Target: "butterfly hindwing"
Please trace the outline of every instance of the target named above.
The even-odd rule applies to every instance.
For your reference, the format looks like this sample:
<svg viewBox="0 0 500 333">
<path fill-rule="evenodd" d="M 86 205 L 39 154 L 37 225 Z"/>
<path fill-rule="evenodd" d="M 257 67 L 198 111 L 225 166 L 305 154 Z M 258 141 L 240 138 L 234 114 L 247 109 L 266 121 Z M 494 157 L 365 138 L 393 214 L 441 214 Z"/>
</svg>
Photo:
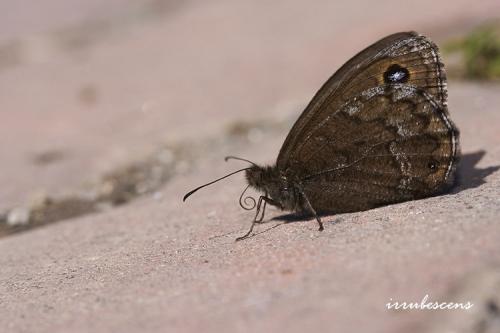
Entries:
<svg viewBox="0 0 500 333">
<path fill-rule="evenodd" d="M 313 140 L 317 142 L 316 148 L 302 155 L 305 168 L 299 171 L 305 175 L 302 179 L 302 185 L 306 194 L 320 211 L 345 211 L 366 209 L 388 203 L 424 197 L 442 191 L 452 180 L 455 164 L 452 158 L 453 144 L 450 139 L 449 120 L 427 96 L 417 89 L 403 85 L 369 90 L 355 102 L 348 103 L 330 120 L 342 124 L 342 130 L 331 133 L 326 126 L 320 127 Z M 349 136 L 342 136 L 343 131 L 349 132 Z"/>
</svg>

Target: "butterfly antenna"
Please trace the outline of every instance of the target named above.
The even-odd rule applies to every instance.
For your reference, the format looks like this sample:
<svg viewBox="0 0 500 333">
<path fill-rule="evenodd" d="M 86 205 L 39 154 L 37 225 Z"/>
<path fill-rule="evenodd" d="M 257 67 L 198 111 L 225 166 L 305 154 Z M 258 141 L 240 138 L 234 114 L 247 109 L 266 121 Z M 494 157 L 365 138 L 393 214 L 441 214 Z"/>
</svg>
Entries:
<svg viewBox="0 0 500 333">
<path fill-rule="evenodd" d="M 238 170 L 224 176 L 208 183 L 200 186 L 187 193 L 183 198 L 183 202 L 184 201 L 190 196 L 194 193 L 202 188 L 203 188 L 217 182 L 235 174 L 246 170 L 248 170 L 251 168 L 245 168 Z"/>
<path fill-rule="evenodd" d="M 249 160 L 242 158 L 234 156 L 226 156 L 224 159 L 226 162 L 231 159 L 236 160 L 244 161 L 249 163 L 255 166 L 257 166 L 257 164 Z"/>
</svg>

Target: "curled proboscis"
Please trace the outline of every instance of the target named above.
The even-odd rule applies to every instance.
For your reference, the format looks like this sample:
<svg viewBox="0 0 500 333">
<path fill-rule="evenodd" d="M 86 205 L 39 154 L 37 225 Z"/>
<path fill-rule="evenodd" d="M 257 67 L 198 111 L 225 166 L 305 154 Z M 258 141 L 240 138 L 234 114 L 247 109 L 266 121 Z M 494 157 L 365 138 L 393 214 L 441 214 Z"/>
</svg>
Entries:
<svg viewBox="0 0 500 333">
<path fill-rule="evenodd" d="M 241 194 L 239 199 L 239 203 L 242 208 L 246 210 L 253 210 L 256 206 L 256 201 L 253 197 L 249 196 L 244 197 L 245 193 L 250 186 L 251 185 L 248 185 Z"/>
</svg>

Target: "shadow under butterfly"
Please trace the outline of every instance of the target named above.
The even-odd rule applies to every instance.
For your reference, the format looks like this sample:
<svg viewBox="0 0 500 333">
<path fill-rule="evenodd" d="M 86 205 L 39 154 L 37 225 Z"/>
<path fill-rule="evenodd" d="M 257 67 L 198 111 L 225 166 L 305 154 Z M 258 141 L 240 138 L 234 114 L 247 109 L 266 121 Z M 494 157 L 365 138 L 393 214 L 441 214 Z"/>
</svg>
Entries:
<svg viewBox="0 0 500 333">
<path fill-rule="evenodd" d="M 459 193 L 464 190 L 478 187 L 481 185 L 486 183 L 485 178 L 497 171 L 500 170 L 500 165 L 485 167 L 487 168 L 478 168 L 477 165 L 483 158 L 486 154 L 485 150 L 482 150 L 471 153 L 469 153 L 462 155 L 460 165 L 458 169 L 457 186 L 453 190 L 454 193 Z"/>
<path fill-rule="evenodd" d="M 414 32 L 401 32 L 384 38 L 359 53 L 342 66 L 318 91 L 291 129 L 279 153 L 276 164 L 269 166 L 260 166 L 248 160 L 231 156 L 225 159 L 236 159 L 248 162 L 252 166 L 238 170 L 195 189 L 185 195 L 183 201 L 200 189 L 244 170 L 248 184 L 240 197 L 240 206 L 248 210 L 256 208 L 255 216 L 248 232 L 236 240 L 242 240 L 251 234 L 256 223 L 262 222 L 267 203 L 282 210 L 313 215 L 322 231 L 323 227 L 320 215 L 361 211 L 393 203 L 417 199 L 440 194 L 450 189 L 455 182 L 457 165 L 460 157 L 459 132 L 451 120 L 447 108 L 446 76 L 437 46 L 427 38 Z M 263 193 L 257 200 L 243 195 L 249 186 Z"/>
</svg>

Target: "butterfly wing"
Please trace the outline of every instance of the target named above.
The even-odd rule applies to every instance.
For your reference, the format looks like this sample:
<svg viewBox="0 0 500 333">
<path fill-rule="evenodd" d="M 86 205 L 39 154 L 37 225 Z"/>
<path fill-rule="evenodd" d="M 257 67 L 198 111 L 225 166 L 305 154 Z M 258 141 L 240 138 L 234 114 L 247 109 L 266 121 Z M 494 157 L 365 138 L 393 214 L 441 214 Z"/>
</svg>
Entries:
<svg viewBox="0 0 500 333">
<path fill-rule="evenodd" d="M 458 131 L 449 118 L 446 103 L 446 78 L 437 47 L 428 39 L 413 32 L 394 34 L 383 39 L 362 51 L 343 66 L 331 77 L 314 97 L 291 130 L 278 156 L 277 165 L 278 169 L 299 179 L 305 193 L 316 210 L 338 212 L 362 210 L 384 204 L 428 196 L 442 191 L 452 183 L 458 154 Z"/>
</svg>

